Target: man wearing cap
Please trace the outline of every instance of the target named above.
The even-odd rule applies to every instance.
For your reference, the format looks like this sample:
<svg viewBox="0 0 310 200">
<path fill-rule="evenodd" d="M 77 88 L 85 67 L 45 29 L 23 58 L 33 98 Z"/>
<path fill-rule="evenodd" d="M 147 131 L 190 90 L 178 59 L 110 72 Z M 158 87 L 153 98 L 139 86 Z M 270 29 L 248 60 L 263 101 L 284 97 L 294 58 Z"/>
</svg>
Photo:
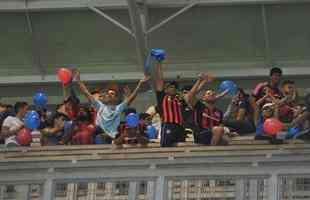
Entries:
<svg viewBox="0 0 310 200">
<path fill-rule="evenodd" d="M 162 120 L 162 124 L 160 136 L 160 141 L 161 147 L 168 147 L 175 146 L 179 142 L 185 141 L 184 132 L 182 110 L 182 105 L 180 100 L 177 96 L 178 83 L 176 81 L 172 81 L 166 84 L 165 88 L 164 85 L 162 70 L 162 66 L 161 62 L 156 63 L 155 85 L 157 100 L 157 107 Z"/>
</svg>

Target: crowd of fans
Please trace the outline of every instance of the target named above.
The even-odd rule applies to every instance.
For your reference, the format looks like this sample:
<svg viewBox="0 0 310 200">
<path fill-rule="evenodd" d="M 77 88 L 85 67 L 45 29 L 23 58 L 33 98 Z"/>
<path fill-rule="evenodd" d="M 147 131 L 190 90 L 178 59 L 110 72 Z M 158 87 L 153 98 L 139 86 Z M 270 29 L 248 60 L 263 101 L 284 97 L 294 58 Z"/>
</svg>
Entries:
<svg viewBox="0 0 310 200">
<path fill-rule="evenodd" d="M 25 144 L 18 141 L 17 136 L 25 127 L 24 118 L 30 106 L 25 102 L 18 102 L 13 106 L 0 104 L 0 122 L 1 130 L 0 141 L 7 146 L 31 145 L 38 142 L 40 145 L 111 144 L 118 146 L 125 144 L 138 144 L 144 147 L 151 140 L 148 131 L 148 126 L 156 127 L 156 138 L 160 140 L 161 147 L 170 147 L 175 145 L 179 142 L 183 142 L 192 134 L 194 143 L 208 145 L 229 145 L 230 137 L 255 133 L 255 140 L 267 140 L 273 143 L 281 142 L 283 139 L 298 138 L 307 140 L 309 136 L 310 96 L 307 95 L 305 99 L 299 99 L 293 80 L 286 80 L 281 83 L 282 72 L 281 68 L 271 68 L 270 73 L 270 78 L 268 82 L 260 83 L 253 89 L 252 94 L 247 94 L 242 88 L 238 88 L 237 92 L 231 99 L 225 112 L 218 108 L 216 102 L 228 93 L 228 90 L 218 94 L 212 89 L 202 89 L 213 81 L 213 77 L 206 73 L 200 74 L 193 86 L 185 86 L 180 90 L 177 81 L 164 83 L 161 62 L 156 62 L 155 79 L 155 86 L 157 101 L 157 105 L 151 105 L 147 111 L 139 114 L 139 123 L 134 128 L 122 120 L 122 115 L 127 116 L 137 111 L 130 106 L 136 97 L 141 86 L 150 80 L 150 76 L 142 78 L 132 92 L 127 86 L 122 93 L 118 88 L 108 88 L 104 91 L 96 90 L 90 92 L 80 77 L 79 70 L 73 70 L 72 79 L 68 84 L 64 85 L 65 97 L 63 102 L 57 106 L 56 110 L 52 111 L 42 108 L 36 110 L 40 117 L 40 126 L 36 129 L 31 131 L 32 138 L 40 138 L 36 141 L 32 140 Z M 279 134 L 271 135 L 266 133 L 264 129 L 264 122 L 271 118 L 279 119 L 285 125 Z M 79 90 L 87 99 L 88 103 L 81 103 L 72 88 L 75 83 Z M 297 130 L 292 134 L 290 130 Z"/>
</svg>

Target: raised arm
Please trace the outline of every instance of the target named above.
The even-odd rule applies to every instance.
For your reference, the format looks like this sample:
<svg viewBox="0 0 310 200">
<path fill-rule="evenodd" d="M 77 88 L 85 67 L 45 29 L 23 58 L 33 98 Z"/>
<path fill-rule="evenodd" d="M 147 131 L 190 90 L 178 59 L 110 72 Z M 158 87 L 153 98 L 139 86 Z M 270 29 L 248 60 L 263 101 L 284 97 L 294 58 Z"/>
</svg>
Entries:
<svg viewBox="0 0 310 200">
<path fill-rule="evenodd" d="M 80 79 L 80 73 L 77 69 L 74 74 L 75 76 L 75 78 L 79 86 L 80 90 L 84 95 L 87 99 L 91 101 L 93 98 L 93 97 L 89 91 L 86 86 Z"/>
<path fill-rule="evenodd" d="M 226 96 L 229 92 L 228 88 L 227 90 L 225 90 L 222 92 L 216 95 L 216 99 L 222 98 L 222 97 Z"/>
<path fill-rule="evenodd" d="M 194 85 L 185 97 L 186 102 L 193 108 L 196 102 L 195 95 L 200 91 L 198 90 L 202 88 L 202 86 L 208 82 L 212 81 L 212 79 L 206 74 L 200 74 L 197 81 L 196 81 Z"/>
<path fill-rule="evenodd" d="M 144 78 L 140 80 L 135 89 L 131 94 L 126 94 L 127 97 L 125 101 L 126 101 L 127 105 L 129 105 L 133 102 L 136 97 L 138 93 L 138 91 L 143 84 L 147 82 L 150 78 L 150 76 L 145 76 Z M 126 91 L 125 93 L 127 93 Z"/>
<path fill-rule="evenodd" d="M 164 83 L 162 69 L 162 63 L 160 62 L 156 62 L 156 66 L 155 79 L 155 87 L 156 91 L 162 91 L 164 88 Z"/>
</svg>

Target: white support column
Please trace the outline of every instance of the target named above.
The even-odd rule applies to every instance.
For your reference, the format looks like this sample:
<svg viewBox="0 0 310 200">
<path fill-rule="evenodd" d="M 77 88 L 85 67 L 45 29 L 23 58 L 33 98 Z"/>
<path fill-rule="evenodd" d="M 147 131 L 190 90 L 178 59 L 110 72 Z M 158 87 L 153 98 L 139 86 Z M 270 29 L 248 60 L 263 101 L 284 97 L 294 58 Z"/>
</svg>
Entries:
<svg viewBox="0 0 310 200">
<path fill-rule="evenodd" d="M 156 198 L 154 199 L 159 200 L 166 200 L 165 196 L 167 191 L 166 190 L 166 181 L 164 176 L 160 176 L 160 178 L 159 176 L 156 182 Z"/>
<path fill-rule="evenodd" d="M 245 185 L 244 179 L 240 178 L 239 177 L 236 181 L 236 191 L 235 189 L 236 193 L 235 191 L 236 196 L 236 200 L 243 200 L 245 195 L 244 194 L 244 190 L 245 186 L 244 183 Z"/>
<path fill-rule="evenodd" d="M 87 200 L 96 200 L 96 199 L 97 183 L 88 183 L 87 192 Z"/>
<path fill-rule="evenodd" d="M 67 189 L 67 191 L 66 200 L 76 200 L 77 192 L 77 188 L 78 184 L 73 183 L 69 183 Z"/>
<path fill-rule="evenodd" d="M 268 192 L 268 199 L 271 200 L 278 200 L 278 175 L 275 173 L 274 172 L 270 178 L 269 177 Z"/>
<path fill-rule="evenodd" d="M 138 195 L 138 185 L 137 181 L 130 181 L 129 186 L 129 193 L 128 200 L 136 200 Z"/>
<path fill-rule="evenodd" d="M 183 180 L 181 184 L 181 199 L 186 200 L 188 199 L 188 180 Z"/>
<path fill-rule="evenodd" d="M 3 200 L 4 198 L 4 197 L 6 186 L 2 185 L 0 185 L 0 200 Z"/>
<path fill-rule="evenodd" d="M 113 183 L 112 182 L 108 182 L 107 181 L 105 190 L 106 194 L 106 198 L 108 199 L 111 198 L 112 200 L 113 194 Z"/>
<path fill-rule="evenodd" d="M 257 200 L 258 198 L 258 180 L 256 179 L 250 179 L 249 194 L 249 199 L 253 200 Z"/>
<path fill-rule="evenodd" d="M 55 195 L 55 186 L 52 179 L 47 179 L 44 184 L 43 187 L 43 198 L 41 199 L 46 200 L 53 200 Z"/>
<path fill-rule="evenodd" d="M 154 181 L 148 181 L 147 184 L 147 199 L 152 200 L 154 200 L 155 196 L 155 185 Z"/>
</svg>

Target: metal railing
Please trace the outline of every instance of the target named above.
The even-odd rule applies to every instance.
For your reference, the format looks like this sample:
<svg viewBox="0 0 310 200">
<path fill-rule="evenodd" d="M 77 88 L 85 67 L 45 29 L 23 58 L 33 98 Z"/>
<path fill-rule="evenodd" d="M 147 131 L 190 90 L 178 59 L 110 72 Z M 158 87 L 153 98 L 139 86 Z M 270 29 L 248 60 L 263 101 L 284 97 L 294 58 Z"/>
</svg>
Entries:
<svg viewBox="0 0 310 200">
<path fill-rule="evenodd" d="M 53 199 L 60 200 L 164 200 L 281 200 L 301 200 L 310 199 L 310 144 L 289 144 L 276 146 L 272 145 L 252 144 L 221 147 L 187 146 L 172 148 L 157 148 L 159 147 L 114 149 L 109 146 L 100 145 L 94 146 L 24 148 L 8 150 L 0 150 L 0 200 L 21 200 L 28 199 L 35 200 L 40 199 L 49 200 Z"/>
</svg>

